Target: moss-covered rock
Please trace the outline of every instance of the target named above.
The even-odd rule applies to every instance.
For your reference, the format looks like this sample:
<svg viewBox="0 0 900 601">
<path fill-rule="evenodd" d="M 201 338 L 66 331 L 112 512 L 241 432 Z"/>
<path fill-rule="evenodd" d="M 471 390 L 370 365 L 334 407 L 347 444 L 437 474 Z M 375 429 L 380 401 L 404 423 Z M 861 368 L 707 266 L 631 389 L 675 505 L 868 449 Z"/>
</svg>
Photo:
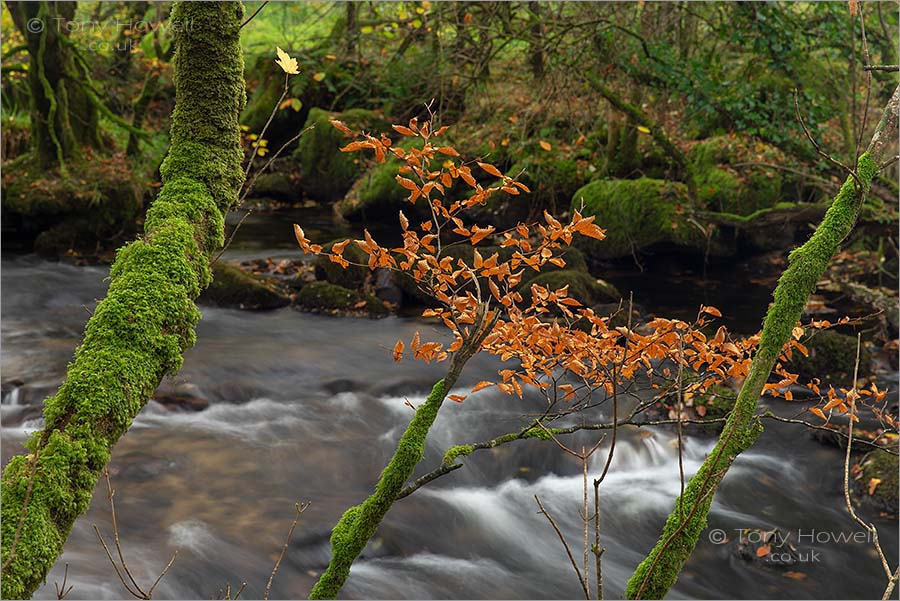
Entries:
<svg viewBox="0 0 900 601">
<path fill-rule="evenodd" d="M 400 160 L 390 157 L 383 163 L 373 165 L 356 180 L 343 198 L 335 204 L 335 214 L 347 221 L 367 221 L 372 222 L 387 219 L 396 219 L 401 208 L 409 219 L 424 218 L 429 214 L 427 204 L 420 199 L 415 206 L 407 202 L 410 192 L 398 184 L 396 178 L 400 164 Z M 417 143 L 417 139 L 405 138 L 398 142 L 399 147 L 408 149 Z"/>
<path fill-rule="evenodd" d="M 386 129 L 386 124 L 382 118 L 372 111 L 356 109 L 333 115 L 319 108 L 312 108 L 309 113 L 305 126 L 313 128 L 302 136 L 292 156 L 301 169 L 301 185 L 306 194 L 316 201 L 333 201 L 342 197 L 350 188 L 364 170 L 366 158 L 359 153 L 344 153 L 339 150 L 349 142 L 346 136 L 329 123 L 332 117 L 344 122 L 349 128 L 379 132 Z"/>
<path fill-rule="evenodd" d="M 289 305 L 289 299 L 277 291 L 269 284 L 262 279 L 251 275 L 232 265 L 218 262 L 212 268 L 213 280 L 209 287 L 200 295 L 198 302 L 223 307 L 256 310 L 272 309 Z"/>
<path fill-rule="evenodd" d="M 531 289 L 535 284 L 553 291 L 568 285 L 568 296 L 574 298 L 587 306 L 603 303 L 618 302 L 622 296 L 612 284 L 595 278 L 585 271 L 579 271 L 572 269 L 564 269 L 546 273 L 542 273 L 528 281 L 522 286 L 521 293 L 527 303 L 531 297 Z"/>
<path fill-rule="evenodd" d="M 859 465 L 861 469 L 859 476 L 856 480 L 856 497 L 862 504 L 871 506 L 875 510 L 895 518 L 898 514 L 898 456 L 882 451 L 873 451 L 865 456 Z"/>
<path fill-rule="evenodd" d="M 101 157 L 86 155 L 68 164 L 65 172 L 42 169 L 28 154 L 4 165 L 2 184 L 4 240 L 4 248 L 20 247 L 30 251 L 32 245 L 45 256 L 60 256 L 71 250 L 81 254 L 94 253 L 105 247 L 113 248 L 134 232 L 143 209 L 146 189 L 142 184 L 146 176 L 135 172 L 122 156 Z"/>
<path fill-rule="evenodd" d="M 799 374 L 801 383 L 817 378 L 828 385 L 851 387 L 856 357 L 857 341 L 855 337 L 838 333 L 830 330 L 815 331 L 802 341 L 810 355 L 805 357 L 795 349 L 792 354 L 792 360 L 787 366 L 788 370 Z M 870 356 L 864 346 L 860 349 L 859 378 L 870 374 L 869 366 Z"/>
<path fill-rule="evenodd" d="M 299 198 L 300 194 L 299 188 L 292 179 L 290 174 L 282 172 L 272 172 L 259 175 L 255 180 L 251 194 L 255 198 L 269 198 L 283 200 L 295 200 Z"/>
<path fill-rule="evenodd" d="M 758 210 L 774 207 L 781 199 L 784 181 L 780 171 L 771 168 L 749 165 L 745 163 L 761 162 L 784 164 L 786 159 L 781 151 L 763 143 L 733 136 L 718 136 L 701 141 L 691 149 L 688 159 L 692 164 L 697 186 L 698 199 L 702 205 L 712 210 L 740 215 L 748 215 Z M 738 170 L 733 166 L 744 163 Z"/>
<path fill-rule="evenodd" d="M 666 242 L 701 250 L 706 248 L 706 236 L 685 217 L 682 205 L 688 201 L 686 188 L 683 184 L 646 178 L 634 180 L 598 180 L 590 183 L 578 190 L 573 197 L 571 205 L 573 210 L 578 209 L 586 216 L 596 216 L 595 223 L 606 230 L 606 239 L 599 241 L 578 236 L 574 242 L 592 258 L 603 259 L 626 257 L 641 249 L 654 244 Z"/>
<path fill-rule="evenodd" d="M 369 268 L 358 264 L 367 265 L 369 256 L 352 241 L 345 247 L 342 256 L 352 263 L 346 267 L 342 267 L 325 256 L 317 257 L 315 266 L 316 276 L 319 280 L 325 280 L 330 283 L 353 290 L 361 288 L 365 283 L 372 272 Z M 346 239 L 339 239 L 323 245 L 324 249 L 330 251 L 334 244 L 344 241 Z"/>
<path fill-rule="evenodd" d="M 320 281 L 311 283 L 303 287 L 298 294 L 296 302 L 301 308 L 312 311 L 330 314 L 365 313 L 373 316 L 383 316 L 388 314 L 388 310 L 378 298 L 370 294 L 363 295 L 357 292 L 338 285 Z"/>
</svg>

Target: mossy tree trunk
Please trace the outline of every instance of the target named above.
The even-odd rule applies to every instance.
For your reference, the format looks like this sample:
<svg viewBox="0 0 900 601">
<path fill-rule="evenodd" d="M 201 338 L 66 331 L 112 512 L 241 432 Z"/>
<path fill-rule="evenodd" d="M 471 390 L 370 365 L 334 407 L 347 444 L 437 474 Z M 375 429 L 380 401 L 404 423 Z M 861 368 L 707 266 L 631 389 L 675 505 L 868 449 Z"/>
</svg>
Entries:
<svg viewBox="0 0 900 601">
<path fill-rule="evenodd" d="M 242 53 L 238 38 L 244 10 L 239 2 L 186 2 L 177 4 L 172 14 L 176 48 L 175 69 L 176 103 L 172 118 L 170 150 L 161 168 L 163 187 L 147 214 L 144 237 L 120 249 L 110 275 L 109 291 L 87 324 L 82 343 L 57 394 L 45 400 L 45 426 L 26 444 L 31 453 L 11 458 L 2 475 L 2 597 L 27 598 L 40 585 L 55 562 L 77 517 L 88 508 L 95 485 L 115 445 L 165 375 L 179 370 L 183 352 L 195 342 L 194 327 L 200 316 L 192 300 L 210 283 L 209 255 L 223 243 L 224 214 L 236 201 L 243 178 L 238 116 L 245 100 Z"/>
<path fill-rule="evenodd" d="M 32 125 L 32 141 L 35 154 L 40 165 L 47 168 L 62 165 L 83 147 L 101 147 L 98 125 L 99 117 L 97 109 L 85 92 L 81 80 L 82 75 L 77 67 L 66 23 L 74 19 L 76 2 L 54 2 L 44 0 L 40 2 L 6 1 L 14 24 L 26 40 L 30 57 L 28 76 L 31 94 L 30 113 Z"/>
<path fill-rule="evenodd" d="M 716 490 L 736 457 L 752 445 L 763 429 L 755 413 L 760 395 L 785 343 L 789 341 L 793 328 L 800 319 L 808 298 L 839 246 L 855 225 L 859 210 L 872 180 L 878 173 L 887 150 L 897 140 L 900 91 L 900 86 L 893 93 L 867 151 L 859 158 L 855 174 L 848 177 L 819 226 L 808 241 L 790 254 L 788 267 L 782 275 L 774 292 L 774 300 L 765 318 L 760 343 L 748 376 L 745 380 L 719 441 L 676 502 L 657 544 L 638 567 L 628 583 L 626 594 L 629 599 L 662 599 L 677 579 L 707 523 L 707 516 Z"/>
<path fill-rule="evenodd" d="M 370 539 L 374 536 L 384 517 L 401 494 L 405 484 L 424 455 L 427 437 L 446 396 L 456 383 L 466 363 L 477 352 L 497 321 L 498 313 L 492 318 L 486 317 L 487 304 L 483 304 L 479 310 L 475 323 L 474 331 L 453 356 L 446 377 L 436 383 L 426 401 L 417 408 L 413 418 L 405 430 L 391 459 L 381 474 L 374 491 L 364 502 L 347 510 L 334 528 L 330 537 L 332 556 L 328 567 L 310 592 L 309 599 L 335 599 L 349 576 L 351 565 L 362 552 Z"/>
</svg>

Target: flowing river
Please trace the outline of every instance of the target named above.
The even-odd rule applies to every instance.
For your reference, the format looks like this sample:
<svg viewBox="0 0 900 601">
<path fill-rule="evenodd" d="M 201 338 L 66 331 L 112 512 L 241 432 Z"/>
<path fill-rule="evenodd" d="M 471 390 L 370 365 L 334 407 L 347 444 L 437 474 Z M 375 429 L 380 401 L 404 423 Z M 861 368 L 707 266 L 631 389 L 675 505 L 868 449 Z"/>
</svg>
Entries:
<svg viewBox="0 0 900 601">
<path fill-rule="evenodd" d="M 135 577 L 148 587 L 177 548 L 179 555 L 154 598 L 214 598 L 246 581 L 245 599 L 260 598 L 293 518 L 295 501 L 310 501 L 272 585 L 271 598 L 304 598 L 327 563 L 329 531 L 346 508 L 361 501 L 370 491 L 413 412 L 406 403 L 420 404 L 444 367 L 391 359 L 390 349 L 398 338 L 408 340 L 416 329 L 441 336 L 436 327 L 410 318 L 356 319 L 316 316 L 288 308 L 261 313 L 203 307 L 197 346 L 187 352 L 182 370 L 167 386 L 186 386 L 211 402 L 203 412 L 172 411 L 151 400 L 116 447 L 110 464 L 122 549 Z M 342 595 L 347 598 L 579 598 L 583 594 L 559 540 L 534 503 L 536 494 L 551 512 L 581 562 L 582 465 L 551 442 L 521 441 L 471 455 L 464 466 L 396 503 L 352 573 Z M 755 447 L 737 460 L 715 498 L 707 530 L 669 597 L 674 598 L 872 598 L 881 595 L 885 578 L 870 544 L 845 539 L 859 530 L 844 510 L 841 488 L 842 452 L 818 443 L 797 426 L 769 423 Z M 59 385 L 90 311 L 105 292 L 106 267 L 80 267 L 6 255 L 2 261 L 2 460 L 20 451 L 29 431 L 39 428 L 41 399 Z M 673 432 L 628 427 L 621 430 L 613 464 L 600 493 L 605 598 L 622 598 L 626 579 L 656 540 L 681 485 Z M 68 563 L 69 598 L 125 598 L 125 592 L 94 533 L 95 523 L 111 542 L 110 510 L 102 480 L 88 512 L 76 522 L 60 560 L 35 598 L 53 599 Z M 540 401 L 522 401 L 486 390 L 458 404 L 447 401 L 432 432 L 421 473 L 436 466 L 448 445 L 480 441 L 521 428 Z M 273 256 L 299 257 L 291 244 L 290 216 L 252 218 L 225 259 Z M 801 561 L 785 570 L 743 561 L 734 551 L 739 529 L 777 529 L 796 546 Z M 768 298 L 766 290 L 734 295 L 736 281 L 717 285 L 731 292 L 740 306 L 733 310 L 722 297 L 685 300 L 679 309 L 690 316 L 702 300 L 738 314 L 743 324 L 758 324 Z M 684 471 L 692 475 L 714 444 L 713 438 L 691 435 L 685 444 Z M 466 370 L 460 389 L 496 376 L 497 360 L 477 358 Z M 898 537 L 895 523 L 876 519 L 889 560 L 897 562 Z M 634 298 L 648 309 L 678 304 L 671 291 L 657 304 L 638 288 Z M 566 437 L 568 444 L 592 446 L 597 432 Z M 608 440 L 589 465 L 593 477 L 603 468 Z M 724 530 L 728 542 L 722 543 L 713 529 Z M 625 276 L 616 282 L 627 292 Z"/>
</svg>

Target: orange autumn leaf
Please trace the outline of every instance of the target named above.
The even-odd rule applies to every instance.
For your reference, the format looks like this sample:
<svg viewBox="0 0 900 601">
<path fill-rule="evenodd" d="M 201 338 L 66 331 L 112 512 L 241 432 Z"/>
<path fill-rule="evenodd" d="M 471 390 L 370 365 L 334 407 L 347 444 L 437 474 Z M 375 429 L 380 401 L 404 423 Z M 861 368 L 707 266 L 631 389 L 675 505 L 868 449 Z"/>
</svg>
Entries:
<svg viewBox="0 0 900 601">
<path fill-rule="evenodd" d="M 768 544 L 764 544 L 757 548 L 755 552 L 756 556 L 760 558 L 764 557 L 769 554 L 770 554 L 771 550 L 771 546 Z"/>
<path fill-rule="evenodd" d="M 489 381 L 479 381 L 471 390 L 471 392 L 474 393 L 479 391 L 483 389 L 494 385 L 494 383 Z"/>
<path fill-rule="evenodd" d="M 393 357 L 394 361 L 399 361 L 402 359 L 404 347 L 402 340 L 398 340 L 393 349 Z"/>
<path fill-rule="evenodd" d="M 454 395 L 448 395 L 448 399 L 452 401 L 460 403 L 464 401 L 467 397 L 466 395 L 458 395 L 452 394 Z"/>
<path fill-rule="evenodd" d="M 706 313 L 714 316 L 715 317 L 722 317 L 722 313 L 716 308 L 712 306 L 701 306 L 701 313 Z"/>
<path fill-rule="evenodd" d="M 552 146 L 549 142 L 542 140 L 538 143 L 542 149 L 546 151 L 550 151 L 552 150 Z"/>
<path fill-rule="evenodd" d="M 502 173 L 494 166 L 490 164 L 481 162 L 477 162 L 478 166 L 487 173 L 496 177 L 502 177 Z"/>
</svg>

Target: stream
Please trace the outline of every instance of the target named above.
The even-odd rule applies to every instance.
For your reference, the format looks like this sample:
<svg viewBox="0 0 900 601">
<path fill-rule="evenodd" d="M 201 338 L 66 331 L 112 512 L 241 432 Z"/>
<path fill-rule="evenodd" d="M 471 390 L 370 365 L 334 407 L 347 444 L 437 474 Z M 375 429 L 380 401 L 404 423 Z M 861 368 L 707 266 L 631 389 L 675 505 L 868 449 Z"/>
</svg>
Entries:
<svg viewBox="0 0 900 601">
<path fill-rule="evenodd" d="M 413 412 L 406 404 L 420 405 L 445 366 L 392 360 L 390 350 L 398 337 L 408 341 L 417 328 L 425 335 L 443 336 L 436 326 L 408 318 L 364 319 L 323 317 L 288 308 L 258 313 L 201 306 L 197 345 L 186 353 L 183 368 L 168 386 L 188 385 L 211 403 L 200 412 L 171 411 L 151 400 L 115 448 L 110 465 L 122 548 L 134 575 L 149 587 L 177 548 L 180 554 L 153 596 L 161 599 L 214 598 L 246 581 L 245 599 L 260 598 L 290 526 L 296 501 L 309 501 L 272 586 L 271 598 L 304 598 L 329 560 L 329 531 L 345 509 L 366 498 Z M 578 598 L 583 596 L 565 552 L 547 520 L 538 513 L 534 498 L 538 494 L 581 560 L 582 465 L 553 444 L 530 439 L 475 453 L 464 461 L 465 466 L 396 503 L 353 570 L 341 596 L 348 598 Z M 866 542 L 841 540 L 860 530 L 846 513 L 841 490 L 842 452 L 818 443 L 797 426 L 770 422 L 754 447 L 737 460 L 714 499 L 709 526 L 669 596 L 673 598 L 737 598 L 856 599 L 880 597 L 886 581 L 873 548 Z M 2 258 L 2 452 L 4 464 L 40 424 L 41 399 L 59 385 L 92 307 L 105 294 L 107 267 L 79 267 L 8 254 Z M 657 539 L 681 486 L 674 432 L 629 427 L 621 429 L 611 470 L 600 491 L 605 598 L 622 598 L 626 580 Z M 651 312 L 664 308 L 694 316 L 699 302 L 717 305 L 732 320 L 729 325 L 751 331 L 760 324 L 770 293 L 733 271 L 708 278 L 712 284 L 691 286 L 696 274 L 682 275 L 691 291 L 681 297 L 664 278 L 612 273 L 609 279 Z M 68 563 L 69 599 L 126 597 L 94 533 L 95 523 L 111 542 L 110 510 L 102 480 L 88 512 L 76 522 L 62 556 L 34 598 L 51 599 Z M 486 440 L 521 428 L 541 401 L 508 397 L 489 389 L 472 395 L 462 404 L 447 402 L 438 417 L 417 475 L 436 467 L 448 445 Z M 300 257 L 289 226 L 297 220 L 314 240 L 336 237 L 323 215 L 293 212 L 250 217 L 224 260 L 269 256 Z M 741 560 L 734 550 L 740 529 L 778 527 L 798 549 L 801 561 L 787 570 Z M 684 471 L 693 475 L 715 442 L 711 437 L 689 436 L 685 442 Z M 477 357 L 466 369 L 457 393 L 484 379 L 495 379 L 499 360 Z M 876 520 L 889 561 L 897 562 L 898 536 L 895 522 Z M 590 432 L 565 437 L 571 447 L 592 446 L 599 436 Z M 589 464 L 592 477 L 601 472 L 609 443 L 607 439 Z M 715 528 L 725 532 L 729 541 L 711 540 Z"/>
</svg>

